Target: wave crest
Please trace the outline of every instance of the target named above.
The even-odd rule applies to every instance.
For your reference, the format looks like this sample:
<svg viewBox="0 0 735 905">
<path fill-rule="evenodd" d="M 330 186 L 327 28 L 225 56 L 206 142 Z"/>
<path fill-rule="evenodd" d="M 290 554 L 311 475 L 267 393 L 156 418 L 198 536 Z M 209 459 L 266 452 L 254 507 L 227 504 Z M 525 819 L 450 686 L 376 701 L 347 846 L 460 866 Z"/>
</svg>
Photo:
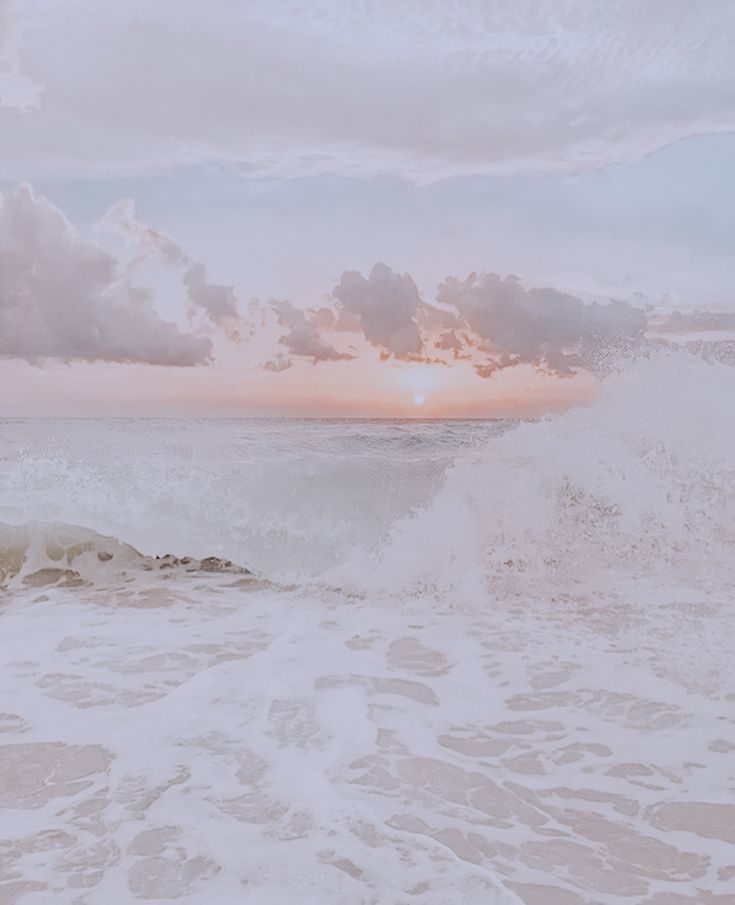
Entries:
<svg viewBox="0 0 735 905">
<path fill-rule="evenodd" d="M 583 584 L 596 589 L 618 588 L 629 578 L 718 583 L 735 578 L 735 409 L 735 371 L 670 354 L 640 363 L 605 383 L 598 399 L 591 405 L 533 423 L 524 423 L 493 440 L 489 448 L 460 455 L 449 471 L 443 486 L 430 503 L 396 523 L 383 543 L 366 557 L 360 553 L 330 575 L 334 581 L 380 590 L 474 595 L 491 590 L 502 595 L 575 590 Z"/>
<path fill-rule="evenodd" d="M 73 588 L 82 584 L 107 582 L 114 578 L 145 571 L 160 570 L 173 570 L 189 572 L 227 572 L 250 575 L 250 571 L 218 557 L 207 557 L 201 560 L 168 554 L 164 556 L 146 556 L 127 543 L 80 526 L 58 523 L 30 522 L 18 525 L 0 524 L 0 585 L 17 583 L 33 587 L 54 585 Z"/>
</svg>

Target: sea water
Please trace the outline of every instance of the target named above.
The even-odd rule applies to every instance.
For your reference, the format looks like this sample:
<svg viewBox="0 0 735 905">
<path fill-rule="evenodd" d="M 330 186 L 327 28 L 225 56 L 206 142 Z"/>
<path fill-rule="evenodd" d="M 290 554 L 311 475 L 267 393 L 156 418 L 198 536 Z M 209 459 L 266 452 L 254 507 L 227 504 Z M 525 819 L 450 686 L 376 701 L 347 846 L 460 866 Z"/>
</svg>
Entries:
<svg viewBox="0 0 735 905">
<path fill-rule="evenodd" d="M 733 905 L 735 901 L 735 371 L 670 353 L 639 362 L 605 380 L 594 404 L 531 421 L 378 421 L 233 419 L 14 419 L 0 422 L 0 902 L 101 904 L 145 901 L 257 905 L 460 905 L 613 905 Z"/>
</svg>

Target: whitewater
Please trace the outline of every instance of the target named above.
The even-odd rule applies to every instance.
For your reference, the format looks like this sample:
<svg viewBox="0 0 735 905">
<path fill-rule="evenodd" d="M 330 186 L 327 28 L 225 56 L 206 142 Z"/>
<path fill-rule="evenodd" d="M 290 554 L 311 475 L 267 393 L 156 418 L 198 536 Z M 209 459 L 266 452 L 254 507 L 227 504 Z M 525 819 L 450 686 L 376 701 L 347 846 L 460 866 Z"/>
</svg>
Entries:
<svg viewBox="0 0 735 905">
<path fill-rule="evenodd" d="M 735 370 L 685 353 L 652 354 L 605 378 L 593 403 L 529 421 L 383 421 L 257 419 L 4 419 L 0 428 L 0 903 L 102 905 L 148 901 L 210 905 L 614 905 L 735 905 Z"/>
</svg>

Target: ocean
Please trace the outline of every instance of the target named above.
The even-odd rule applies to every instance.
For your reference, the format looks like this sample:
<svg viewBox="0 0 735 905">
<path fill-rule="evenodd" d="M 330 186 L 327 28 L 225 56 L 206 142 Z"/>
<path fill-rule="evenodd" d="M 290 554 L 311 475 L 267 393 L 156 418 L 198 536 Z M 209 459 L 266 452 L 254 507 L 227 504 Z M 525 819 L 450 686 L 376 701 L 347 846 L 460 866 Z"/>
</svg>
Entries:
<svg viewBox="0 0 735 905">
<path fill-rule="evenodd" d="M 102 905 L 143 901 L 257 905 L 614 905 L 733 905 L 735 901 L 735 371 L 674 352 L 645 359 L 604 380 L 595 403 L 530 421 L 207 419 L 0 419 L 0 903 Z"/>
</svg>

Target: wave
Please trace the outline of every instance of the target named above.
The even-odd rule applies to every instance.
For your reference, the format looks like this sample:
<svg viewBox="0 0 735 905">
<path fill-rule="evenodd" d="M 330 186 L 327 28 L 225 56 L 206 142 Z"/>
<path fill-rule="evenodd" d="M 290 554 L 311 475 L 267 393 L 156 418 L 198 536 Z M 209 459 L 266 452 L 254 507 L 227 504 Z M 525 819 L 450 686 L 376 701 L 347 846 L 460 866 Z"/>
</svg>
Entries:
<svg viewBox="0 0 735 905">
<path fill-rule="evenodd" d="M 18 584 L 32 587 L 59 586 L 69 588 L 91 583 L 108 583 L 113 579 L 153 570 L 192 573 L 226 572 L 241 575 L 253 575 L 249 570 L 217 557 L 207 557 L 201 560 L 171 555 L 157 556 L 144 555 L 130 545 L 112 537 L 104 536 L 84 527 L 67 524 L 30 522 L 19 525 L 0 524 L 0 586 Z"/>
<path fill-rule="evenodd" d="M 55 526 L 0 529 L 0 575 L 51 567 L 88 574 L 152 562 L 168 553 L 241 563 L 275 583 L 336 586 L 353 593 L 459 596 L 570 593 L 583 586 L 621 588 L 628 579 L 719 584 L 735 581 L 735 369 L 672 351 L 654 355 L 605 380 L 594 403 L 531 422 L 423 422 L 153 421 L 5 422 L 0 433 L 0 519 L 7 523 L 54 520 Z"/>
<path fill-rule="evenodd" d="M 447 468 L 465 448 L 482 447 L 505 425 L 467 423 L 440 428 L 431 424 L 342 422 L 148 420 L 7 422 L 0 426 L 0 522 L 17 523 L 33 520 L 82 525 L 104 535 L 120 538 L 146 554 L 161 555 L 171 551 L 200 558 L 212 555 L 245 564 L 278 582 L 312 579 L 342 560 L 352 549 L 370 549 L 396 520 L 429 501 L 441 486 Z"/>
<path fill-rule="evenodd" d="M 474 597 L 489 590 L 505 595 L 573 591 L 582 587 L 618 589 L 627 580 L 721 585 L 735 579 L 735 370 L 674 353 L 665 353 L 637 363 L 603 384 L 595 403 L 532 423 L 524 423 L 494 440 L 490 449 L 459 456 L 432 502 L 394 524 L 385 542 L 366 556 L 360 552 L 331 574 L 332 581 L 363 588 Z"/>
</svg>

